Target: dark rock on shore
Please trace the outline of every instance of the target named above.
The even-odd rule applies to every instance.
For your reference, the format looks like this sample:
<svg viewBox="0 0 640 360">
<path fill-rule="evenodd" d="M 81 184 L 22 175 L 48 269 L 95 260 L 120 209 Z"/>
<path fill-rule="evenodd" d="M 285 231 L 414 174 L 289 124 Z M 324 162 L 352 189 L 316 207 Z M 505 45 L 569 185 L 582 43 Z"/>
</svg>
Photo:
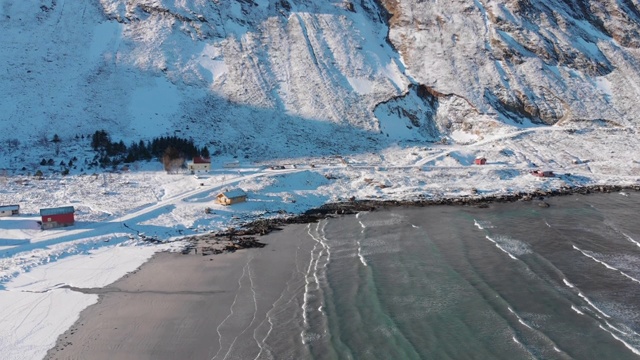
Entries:
<svg viewBox="0 0 640 360">
<path fill-rule="evenodd" d="M 192 244 L 192 248 L 201 248 L 205 254 L 217 254 L 245 248 L 263 247 L 267 245 L 258 241 L 254 236 L 259 235 L 265 235 L 275 230 L 281 230 L 282 226 L 290 224 L 300 224 L 313 223 L 323 219 L 340 215 L 356 214 L 365 211 L 373 211 L 381 207 L 446 205 L 457 206 L 474 206 L 478 208 L 488 208 L 490 203 L 499 202 L 530 201 L 537 199 L 537 205 L 545 208 L 551 206 L 543 200 L 547 197 L 580 194 L 585 195 L 598 192 L 607 193 L 630 190 L 640 191 L 640 185 L 627 186 L 611 185 L 592 185 L 580 187 L 572 187 L 564 186 L 557 189 L 483 196 L 431 199 L 427 199 L 423 196 L 418 196 L 418 200 L 358 200 L 352 198 L 345 202 L 333 203 L 326 204 L 318 208 L 309 210 L 302 214 L 293 216 L 255 220 L 244 225 L 242 229 L 231 229 L 221 232 L 187 238 Z M 191 252 L 188 248 L 186 253 Z"/>
</svg>

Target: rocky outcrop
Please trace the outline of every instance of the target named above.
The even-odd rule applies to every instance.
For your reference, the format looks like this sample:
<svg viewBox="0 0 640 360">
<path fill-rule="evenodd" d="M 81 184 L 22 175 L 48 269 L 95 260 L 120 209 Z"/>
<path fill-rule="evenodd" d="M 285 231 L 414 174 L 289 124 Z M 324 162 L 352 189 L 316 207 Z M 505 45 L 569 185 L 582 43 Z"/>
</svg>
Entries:
<svg viewBox="0 0 640 360">
<path fill-rule="evenodd" d="M 518 122 L 528 121 L 552 125 L 563 120 L 605 117 L 624 118 L 623 122 L 631 123 L 636 121 L 620 109 L 629 110 L 628 98 L 638 96 L 637 88 L 631 84 L 639 78 L 637 72 L 631 75 L 635 80 L 620 78 L 619 73 L 640 65 L 640 59 L 634 49 L 638 47 L 640 24 L 638 4 L 631 1 L 559 0 L 544 1 L 534 0 L 517 0 L 461 2 L 382 0 L 381 4 L 392 14 L 389 20 L 391 41 L 402 55 L 409 73 L 416 82 L 427 85 L 443 93 L 455 94 L 466 99 L 483 113 L 495 113 Z"/>
<path fill-rule="evenodd" d="M 466 119 L 471 119 L 478 115 L 477 110 L 465 99 L 455 94 L 443 94 L 425 85 L 410 85 L 405 93 L 378 104 L 374 112 L 377 118 L 382 120 L 382 133 L 390 133 L 399 127 L 405 127 L 425 139 L 438 140 L 455 130 L 470 130 L 474 125 Z"/>
</svg>

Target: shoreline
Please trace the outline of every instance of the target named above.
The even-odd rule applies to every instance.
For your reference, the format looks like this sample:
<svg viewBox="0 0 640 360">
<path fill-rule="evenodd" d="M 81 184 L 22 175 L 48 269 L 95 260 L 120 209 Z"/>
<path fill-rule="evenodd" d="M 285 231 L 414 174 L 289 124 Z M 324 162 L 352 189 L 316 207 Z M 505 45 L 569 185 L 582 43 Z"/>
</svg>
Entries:
<svg viewBox="0 0 640 360">
<path fill-rule="evenodd" d="M 293 308 L 298 308 L 295 290 L 301 284 L 292 285 L 291 280 L 287 281 L 292 268 L 301 267 L 312 244 L 302 242 L 307 227 L 288 227 L 279 236 L 271 235 L 270 251 L 234 251 L 219 257 L 204 257 L 165 251 L 158 252 L 136 269 L 103 288 L 88 288 L 66 287 L 66 289 L 84 294 L 98 295 L 98 300 L 81 311 L 73 325 L 58 336 L 54 344 L 47 352 L 43 359 L 76 359 L 80 358 L 103 359 L 175 359 L 179 358 L 198 359 L 221 357 L 233 351 L 247 351 L 252 358 L 266 350 L 254 339 L 266 338 L 271 331 L 267 321 L 253 321 L 258 318 L 269 318 L 272 309 L 268 305 L 287 299 Z"/>
<path fill-rule="evenodd" d="M 111 354 L 107 349 L 111 346 L 115 346 L 108 336 L 95 335 L 103 331 L 114 332 L 113 336 L 119 336 L 118 326 L 124 331 L 123 326 L 139 331 L 140 321 L 136 316 L 146 311 L 145 301 L 133 302 L 136 296 L 149 296 L 156 295 L 185 297 L 218 296 L 218 290 L 204 290 L 201 283 L 194 285 L 197 289 L 189 288 L 190 281 L 207 282 L 207 287 L 222 284 L 227 288 L 219 293 L 233 292 L 232 288 L 239 285 L 237 292 L 241 287 L 242 276 L 238 281 L 233 278 L 245 273 L 245 268 L 252 258 L 267 255 L 284 262 L 286 257 L 291 257 L 296 245 L 289 234 L 305 227 L 285 227 L 289 225 L 314 223 L 327 218 L 355 214 L 361 211 L 372 211 L 385 207 L 445 205 L 487 207 L 491 203 L 500 203 L 520 201 L 539 201 L 544 204 L 543 198 L 578 194 L 609 193 L 624 191 L 640 191 L 640 186 L 594 186 L 558 189 L 549 191 L 539 190 L 529 193 L 522 192 L 511 194 L 476 197 L 433 199 L 423 199 L 411 201 L 380 200 L 367 200 L 325 204 L 318 208 L 309 210 L 302 214 L 284 218 L 262 219 L 251 221 L 236 230 L 192 236 L 180 239 L 192 244 L 181 252 L 159 251 L 133 271 L 102 288 L 69 288 L 80 293 L 98 295 L 97 303 L 83 309 L 75 323 L 56 338 L 55 345 L 47 351 L 46 359 L 68 358 L 67 351 L 86 351 L 87 347 L 72 344 L 82 344 L 86 341 L 96 341 L 103 350 L 98 356 L 108 358 Z M 103 328 L 100 322 L 112 321 L 103 317 L 103 312 L 113 308 L 121 301 L 126 302 L 128 310 L 118 310 L 119 322 L 111 328 Z M 201 305 L 183 305 L 171 303 L 172 309 L 178 314 L 196 316 L 194 308 Z M 218 310 L 213 318 L 205 317 L 195 326 L 213 331 L 207 321 L 218 324 L 225 318 Z M 223 347 L 222 343 L 219 348 L 195 346 L 193 355 L 206 352 L 207 356 Z M 221 250 L 213 253 L 206 253 L 201 250 L 214 240 Z M 164 317 L 174 315 L 159 314 L 156 308 L 146 315 L 152 322 Z M 288 245 L 278 242 L 262 242 L 267 238 L 288 239 Z M 266 245 L 272 250 L 235 252 L 241 249 L 260 248 Z M 236 300 L 227 299 L 221 302 L 226 312 L 230 303 L 233 309 Z M 90 330 L 84 326 L 92 321 L 99 323 Z M 153 342 L 157 345 L 160 341 L 149 336 L 144 343 Z M 190 255 L 193 248 L 200 249 L 199 256 Z M 122 344 L 128 342 L 124 337 L 114 340 Z M 163 333 L 158 335 L 168 341 L 169 334 Z M 222 257 L 205 256 L 225 253 Z M 186 262 L 191 267 L 180 270 Z M 192 275 L 195 270 L 206 274 Z M 213 266 L 216 272 L 207 272 Z M 277 230 L 280 235 L 270 234 Z M 129 326 L 128 320 L 136 324 Z M 114 298 L 120 299 L 114 304 Z"/>
<path fill-rule="evenodd" d="M 179 239 L 195 243 L 202 241 L 217 241 L 226 246 L 234 247 L 234 240 L 247 241 L 247 246 L 235 246 L 236 249 L 260 247 L 265 245 L 256 240 L 255 236 L 264 236 L 275 230 L 282 230 L 283 226 L 294 224 L 302 224 L 313 223 L 329 217 L 345 215 L 352 215 L 362 211 L 374 211 L 379 208 L 407 206 L 415 206 L 419 207 L 444 205 L 455 206 L 475 206 L 481 208 L 486 208 L 492 203 L 500 203 L 522 201 L 539 201 L 541 207 L 549 206 L 542 200 L 546 197 L 553 197 L 575 195 L 588 195 L 594 193 L 609 193 L 625 191 L 640 192 L 640 185 L 590 185 L 577 187 L 564 186 L 557 189 L 547 190 L 536 190 L 532 192 L 520 192 L 482 196 L 469 196 L 445 198 L 428 199 L 423 196 L 418 196 L 419 200 L 359 200 L 355 199 L 345 202 L 328 203 L 316 208 L 308 210 L 301 214 L 285 217 L 265 218 L 253 220 L 241 225 L 239 229 L 231 228 L 231 230 L 191 236 Z"/>
</svg>

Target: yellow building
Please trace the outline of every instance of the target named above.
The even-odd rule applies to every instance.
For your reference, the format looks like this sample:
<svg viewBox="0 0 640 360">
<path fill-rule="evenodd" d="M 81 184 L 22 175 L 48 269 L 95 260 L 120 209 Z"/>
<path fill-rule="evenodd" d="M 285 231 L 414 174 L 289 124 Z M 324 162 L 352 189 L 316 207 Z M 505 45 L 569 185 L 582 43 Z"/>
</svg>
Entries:
<svg viewBox="0 0 640 360">
<path fill-rule="evenodd" d="M 233 191 L 228 191 L 221 193 L 217 195 L 216 200 L 219 204 L 226 205 L 231 205 L 236 203 L 245 202 L 247 198 L 247 194 L 241 190 L 231 190 Z"/>
</svg>

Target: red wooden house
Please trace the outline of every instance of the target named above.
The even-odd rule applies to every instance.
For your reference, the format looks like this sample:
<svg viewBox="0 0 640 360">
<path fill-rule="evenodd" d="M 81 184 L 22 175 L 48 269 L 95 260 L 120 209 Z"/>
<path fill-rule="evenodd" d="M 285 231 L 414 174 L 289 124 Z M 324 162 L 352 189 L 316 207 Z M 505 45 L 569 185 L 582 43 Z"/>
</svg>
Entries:
<svg viewBox="0 0 640 360">
<path fill-rule="evenodd" d="M 41 209 L 40 214 L 42 218 L 42 222 L 41 226 L 42 230 L 73 225 L 75 221 L 74 216 L 74 212 L 75 210 L 73 206 L 64 206 L 66 207 L 49 208 Z"/>
<path fill-rule="evenodd" d="M 207 158 L 198 157 L 194 157 L 188 164 L 188 170 L 192 171 L 193 172 L 205 171 L 206 172 L 210 171 L 211 167 L 211 160 Z"/>
<path fill-rule="evenodd" d="M 474 159 L 474 164 L 479 165 L 485 165 L 486 163 L 486 158 L 482 157 L 478 157 Z"/>
</svg>

